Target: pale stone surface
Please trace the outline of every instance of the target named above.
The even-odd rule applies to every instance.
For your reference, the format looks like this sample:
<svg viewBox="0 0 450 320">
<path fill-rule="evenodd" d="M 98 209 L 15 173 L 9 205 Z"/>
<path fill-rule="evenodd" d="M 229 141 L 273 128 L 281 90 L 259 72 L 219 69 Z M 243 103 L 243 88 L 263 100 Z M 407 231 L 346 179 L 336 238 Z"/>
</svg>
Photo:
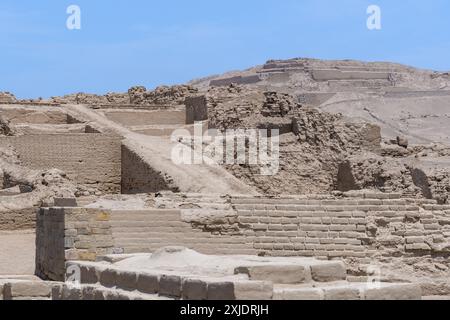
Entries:
<svg viewBox="0 0 450 320">
<path fill-rule="evenodd" d="M 304 266 L 290 266 L 276 265 L 272 266 L 268 265 L 266 266 L 238 267 L 236 270 L 237 273 L 243 273 L 248 274 L 251 280 L 258 280 L 271 281 L 275 283 L 284 284 L 296 284 L 305 282 L 310 280 L 311 276 L 309 268 L 305 268 Z"/>
<path fill-rule="evenodd" d="M 319 264 L 311 266 L 311 270 L 312 278 L 316 281 L 320 282 L 324 282 L 342 280 L 346 279 L 346 268 L 342 262 L 337 262 L 330 264 Z"/>
<path fill-rule="evenodd" d="M 36 281 L 35 282 L 23 281 L 18 282 L 14 282 L 8 283 L 4 285 L 4 300 L 10 300 L 21 297 L 45 297 L 50 298 L 51 292 L 52 292 L 52 288 L 48 283 Z"/>
<path fill-rule="evenodd" d="M 35 234 L 33 230 L 28 231 L 0 232 L 0 275 L 34 275 L 35 257 Z"/>
</svg>

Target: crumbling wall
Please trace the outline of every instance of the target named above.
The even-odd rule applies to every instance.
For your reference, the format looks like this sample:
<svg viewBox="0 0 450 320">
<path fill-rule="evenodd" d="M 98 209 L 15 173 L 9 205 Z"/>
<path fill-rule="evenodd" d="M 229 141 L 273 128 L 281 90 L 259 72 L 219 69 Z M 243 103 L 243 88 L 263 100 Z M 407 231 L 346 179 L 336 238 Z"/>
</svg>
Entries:
<svg viewBox="0 0 450 320">
<path fill-rule="evenodd" d="M 68 177 L 79 183 L 103 192 L 110 193 L 115 193 L 120 192 L 121 172 L 121 140 L 117 137 L 98 134 L 60 134 L 56 135 L 29 135 L 13 137 L 0 137 L 0 146 L 6 147 L 11 146 L 16 150 L 20 160 L 24 166 L 32 169 L 43 170 L 55 168 L 65 171 Z"/>
<path fill-rule="evenodd" d="M 38 110 L 22 108 L 5 108 L 1 110 L 2 117 L 13 125 L 16 124 L 68 124 L 68 115 L 60 111 L 56 110 L 55 111 L 45 110 L 42 111 Z"/>
<path fill-rule="evenodd" d="M 436 167 L 423 160 L 421 161 L 414 157 L 399 157 L 379 156 L 375 154 L 366 152 L 361 152 L 347 157 L 346 159 L 339 164 L 339 168 L 336 189 L 342 191 L 369 189 L 374 189 L 386 192 L 397 192 L 414 197 L 419 197 L 429 199 L 434 199 L 443 204 L 447 203 L 450 195 L 450 172 L 443 164 L 438 162 L 438 166 Z"/>
<path fill-rule="evenodd" d="M 15 134 L 14 130 L 10 124 L 10 121 L 4 118 L 2 117 L 4 116 L 0 116 L 0 136 L 11 136 Z"/>
<path fill-rule="evenodd" d="M 266 194 L 303 194 L 326 193 L 336 190 L 336 184 L 339 173 L 339 166 L 349 155 L 358 154 L 363 150 L 375 155 L 381 151 L 380 145 L 381 139 L 380 127 L 361 121 L 352 121 L 341 116 L 324 113 L 308 108 L 300 108 L 292 115 L 286 117 L 290 122 L 290 127 L 293 133 L 289 133 L 280 126 L 279 160 L 279 170 L 275 175 L 267 176 L 258 175 L 258 168 L 250 165 L 228 165 L 227 169 L 248 184 L 256 187 Z M 270 121 L 266 119 L 266 124 L 270 124 Z M 279 117 L 274 119 L 284 119 Z"/>
<path fill-rule="evenodd" d="M 0 230 L 9 230 L 30 229 L 35 227 L 36 210 L 39 206 L 52 204 L 54 197 L 73 197 L 77 189 L 68 179 L 64 172 L 55 169 L 47 170 L 33 170 L 22 166 L 14 150 L 6 148 L 0 148 L 0 174 L 1 178 L 0 203 Z"/>
<path fill-rule="evenodd" d="M 241 85 L 250 84 L 255 84 L 261 81 L 261 79 L 259 75 L 251 75 L 249 76 L 237 76 L 226 78 L 211 80 L 209 85 L 212 86 L 228 86 L 232 84 L 237 84 Z"/>
<path fill-rule="evenodd" d="M 0 92 L 0 103 L 8 103 L 15 102 L 17 101 L 14 95 L 8 92 Z"/>
<path fill-rule="evenodd" d="M 130 96 L 130 100 L 131 104 L 142 105 L 179 105 L 183 104 L 186 97 L 196 94 L 198 90 L 190 86 L 186 85 L 177 85 L 173 86 L 161 86 L 152 91 L 147 91 L 146 87 L 140 86 L 133 87 L 128 90 L 128 95 Z"/>
</svg>

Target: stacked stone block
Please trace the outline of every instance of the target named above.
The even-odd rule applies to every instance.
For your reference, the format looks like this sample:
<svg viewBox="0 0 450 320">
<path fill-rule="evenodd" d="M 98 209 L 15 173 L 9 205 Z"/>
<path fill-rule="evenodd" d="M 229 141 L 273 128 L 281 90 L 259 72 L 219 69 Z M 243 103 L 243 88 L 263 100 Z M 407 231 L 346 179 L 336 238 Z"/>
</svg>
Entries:
<svg viewBox="0 0 450 320">
<path fill-rule="evenodd" d="M 110 212 L 96 209 L 78 208 L 41 208 L 38 213 L 37 220 L 37 234 L 36 271 L 37 275 L 44 279 L 48 279 L 58 281 L 64 280 L 65 270 L 65 262 L 69 260 L 94 261 L 100 256 L 106 255 L 113 252 L 113 243 L 112 232 L 110 224 Z"/>
</svg>

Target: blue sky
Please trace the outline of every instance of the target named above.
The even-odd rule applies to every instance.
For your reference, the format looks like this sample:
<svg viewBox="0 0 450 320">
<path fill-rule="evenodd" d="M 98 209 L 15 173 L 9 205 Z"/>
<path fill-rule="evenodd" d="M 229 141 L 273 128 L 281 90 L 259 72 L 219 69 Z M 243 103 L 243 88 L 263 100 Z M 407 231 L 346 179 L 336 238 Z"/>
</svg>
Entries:
<svg viewBox="0 0 450 320">
<path fill-rule="evenodd" d="M 47 97 L 75 92 L 104 93 L 112 91 L 125 91 L 133 85 L 143 85 L 151 89 L 157 85 L 182 83 L 195 78 L 251 67 L 272 58 L 310 57 L 328 59 L 357 59 L 373 61 L 393 61 L 424 68 L 446 71 L 450 70 L 450 0 L 369 0 L 226 0 L 166 0 L 162 1 L 146 0 L 69 0 L 2 0 L 0 4 L 0 91 L 9 91 L 21 98 Z M 366 28 L 366 8 L 372 4 L 380 5 L 382 12 L 382 30 L 371 31 Z M 67 6 L 77 4 L 81 9 L 81 30 L 66 29 Z"/>
</svg>

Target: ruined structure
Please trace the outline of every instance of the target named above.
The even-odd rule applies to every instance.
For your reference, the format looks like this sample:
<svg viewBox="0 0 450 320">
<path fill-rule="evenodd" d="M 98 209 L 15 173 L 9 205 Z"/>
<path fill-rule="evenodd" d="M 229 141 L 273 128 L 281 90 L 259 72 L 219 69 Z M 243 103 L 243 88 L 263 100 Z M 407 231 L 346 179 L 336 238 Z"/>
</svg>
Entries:
<svg viewBox="0 0 450 320">
<path fill-rule="evenodd" d="M 450 241 L 449 169 L 450 157 L 447 107 L 450 102 L 449 79 L 441 74 L 395 64 L 293 59 L 282 61 L 275 60 L 249 70 L 193 81 L 187 85 L 163 87 L 150 91 L 143 87 L 133 87 L 126 93 L 112 93 L 102 96 L 81 93 L 47 100 L 18 100 L 9 93 L 0 95 L 0 160 L 2 188 L 0 192 L 0 239 L 28 235 L 35 229 L 36 242 L 32 274 L 14 275 L 6 260 L 15 259 L 0 252 L 0 299 L 150 299 L 295 299 L 417 299 L 450 297 L 449 269 Z M 247 133 L 255 129 L 270 132 L 268 137 L 279 142 L 275 149 L 272 144 L 267 154 L 277 161 L 273 174 L 261 174 L 265 162 L 250 163 L 253 144 Z M 233 149 L 211 149 L 211 132 L 232 133 Z M 185 153 L 181 163 L 175 150 Z"/>
</svg>

